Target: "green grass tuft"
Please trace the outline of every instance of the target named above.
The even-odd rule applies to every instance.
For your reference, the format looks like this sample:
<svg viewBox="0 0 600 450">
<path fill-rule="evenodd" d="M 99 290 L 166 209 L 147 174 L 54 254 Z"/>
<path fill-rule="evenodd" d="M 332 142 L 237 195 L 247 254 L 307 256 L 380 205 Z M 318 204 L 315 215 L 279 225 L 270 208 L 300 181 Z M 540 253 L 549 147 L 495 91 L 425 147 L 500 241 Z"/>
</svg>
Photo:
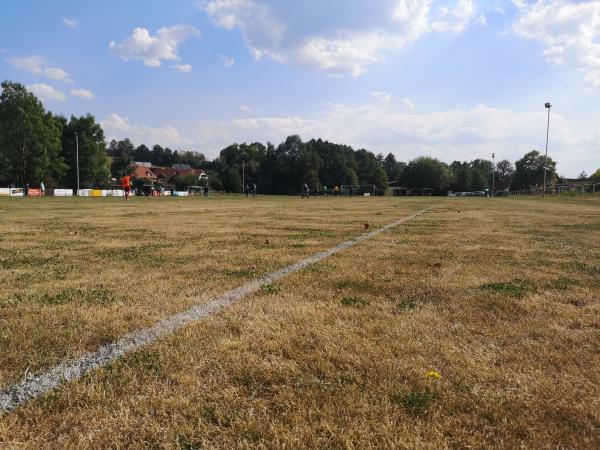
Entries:
<svg viewBox="0 0 600 450">
<path fill-rule="evenodd" d="M 369 301 L 361 298 L 355 297 L 344 297 L 341 302 L 341 304 L 345 306 L 362 307 L 368 306 L 370 303 Z"/>
<path fill-rule="evenodd" d="M 480 286 L 480 289 L 514 297 L 516 298 L 520 298 L 531 292 L 535 292 L 535 288 L 529 281 L 517 279 L 509 282 L 494 282 L 486 283 Z"/>
</svg>

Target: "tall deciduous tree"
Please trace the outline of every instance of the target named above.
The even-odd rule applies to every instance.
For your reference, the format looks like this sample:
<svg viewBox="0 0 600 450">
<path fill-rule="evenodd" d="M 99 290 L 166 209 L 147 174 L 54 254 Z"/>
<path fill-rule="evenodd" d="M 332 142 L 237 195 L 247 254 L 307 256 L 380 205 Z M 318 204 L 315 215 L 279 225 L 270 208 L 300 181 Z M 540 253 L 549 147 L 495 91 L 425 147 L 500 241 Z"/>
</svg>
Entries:
<svg viewBox="0 0 600 450">
<path fill-rule="evenodd" d="M 107 185 L 110 177 L 109 164 L 105 149 L 106 145 L 103 130 L 91 114 L 80 117 L 72 116 L 68 124 L 64 125 L 62 129 L 62 154 L 69 167 L 64 180 L 65 185 L 73 188 L 77 188 L 77 140 L 79 151 L 79 169 L 80 187 L 99 187 Z"/>
<path fill-rule="evenodd" d="M 544 168 L 547 167 L 547 181 L 549 185 L 556 175 L 556 163 L 549 156 L 546 161 L 546 157 L 535 150 L 533 150 L 525 155 L 515 163 L 516 170 L 513 180 L 513 184 L 516 189 L 525 189 L 534 186 L 543 186 L 544 174 Z"/>
<path fill-rule="evenodd" d="M 110 169 L 113 177 L 118 179 L 128 172 L 130 167 L 133 162 L 134 146 L 129 139 L 124 139 L 126 140 L 118 141 L 112 140 L 109 147 L 108 152 L 113 158 Z"/>
<path fill-rule="evenodd" d="M 66 166 L 60 155 L 60 131 L 61 123 L 51 113 L 46 112 L 40 101 L 21 84 L 6 81 L 2 83 L 2 92 L 0 96 L 0 162 L 3 167 L 3 175 L 5 179 L 23 185 L 30 183 L 35 184 L 44 181 L 51 186 L 66 171 Z"/>
<path fill-rule="evenodd" d="M 450 172 L 446 164 L 434 158 L 428 157 L 419 157 L 409 162 L 404 173 L 404 179 L 407 187 L 414 188 L 431 188 L 440 193 L 444 192 L 448 187 L 450 179 Z"/>
<path fill-rule="evenodd" d="M 512 180 L 514 176 L 515 170 L 514 165 L 508 160 L 503 160 L 497 163 L 496 168 L 495 181 L 497 190 L 503 190 L 507 189 L 511 186 Z"/>
</svg>

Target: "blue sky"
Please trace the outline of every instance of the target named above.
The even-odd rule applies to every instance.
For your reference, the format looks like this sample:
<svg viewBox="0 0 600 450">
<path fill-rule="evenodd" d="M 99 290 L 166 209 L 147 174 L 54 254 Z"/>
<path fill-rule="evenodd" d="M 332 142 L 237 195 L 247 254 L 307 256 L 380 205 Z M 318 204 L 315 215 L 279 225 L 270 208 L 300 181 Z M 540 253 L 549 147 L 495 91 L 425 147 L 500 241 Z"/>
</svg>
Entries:
<svg viewBox="0 0 600 450">
<path fill-rule="evenodd" d="M 545 101 L 553 102 L 550 153 L 559 163 L 559 173 L 576 177 L 582 169 L 590 173 L 600 167 L 600 1 L 533 0 L 320 0 L 182 0 L 78 1 L 4 0 L 0 22 L 0 78 L 22 82 L 42 99 L 49 110 L 66 115 L 92 113 L 102 124 L 108 139 L 130 137 L 135 143 L 201 151 L 211 158 L 231 142 L 257 141 L 278 143 L 290 134 L 299 134 L 305 139 L 320 137 L 383 153 L 392 152 L 405 162 L 419 155 L 431 155 L 446 161 L 491 157 L 515 160 L 531 149 L 544 149 L 546 120 Z"/>
</svg>

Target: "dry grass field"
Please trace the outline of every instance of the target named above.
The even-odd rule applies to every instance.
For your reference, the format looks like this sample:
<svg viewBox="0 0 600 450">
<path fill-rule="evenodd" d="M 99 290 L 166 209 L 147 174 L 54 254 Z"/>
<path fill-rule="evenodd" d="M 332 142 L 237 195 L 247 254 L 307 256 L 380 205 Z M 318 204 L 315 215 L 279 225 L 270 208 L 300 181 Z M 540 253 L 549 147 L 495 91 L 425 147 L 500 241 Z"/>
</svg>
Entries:
<svg viewBox="0 0 600 450">
<path fill-rule="evenodd" d="M 195 324 L 0 417 L 0 448 L 413 448 L 417 447 L 536 448 L 600 448 L 600 196 L 564 199 L 406 198 L 315 199 L 222 197 L 183 199 L 0 199 L 0 391 L 31 373 L 39 372 L 218 295 L 264 273 L 276 270 L 363 233 L 366 222 L 372 230 L 433 205 L 425 214 L 288 277 Z"/>
</svg>

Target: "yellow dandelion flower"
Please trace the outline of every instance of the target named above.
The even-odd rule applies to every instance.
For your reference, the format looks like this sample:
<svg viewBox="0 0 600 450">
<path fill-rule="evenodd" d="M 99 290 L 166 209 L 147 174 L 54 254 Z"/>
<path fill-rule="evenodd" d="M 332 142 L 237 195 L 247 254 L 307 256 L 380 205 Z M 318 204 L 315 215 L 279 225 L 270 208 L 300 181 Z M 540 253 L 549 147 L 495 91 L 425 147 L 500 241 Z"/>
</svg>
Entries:
<svg viewBox="0 0 600 450">
<path fill-rule="evenodd" d="M 437 371 L 432 371 L 434 370 L 426 372 L 426 376 L 430 378 L 437 379 L 441 379 L 441 374 Z"/>
</svg>

